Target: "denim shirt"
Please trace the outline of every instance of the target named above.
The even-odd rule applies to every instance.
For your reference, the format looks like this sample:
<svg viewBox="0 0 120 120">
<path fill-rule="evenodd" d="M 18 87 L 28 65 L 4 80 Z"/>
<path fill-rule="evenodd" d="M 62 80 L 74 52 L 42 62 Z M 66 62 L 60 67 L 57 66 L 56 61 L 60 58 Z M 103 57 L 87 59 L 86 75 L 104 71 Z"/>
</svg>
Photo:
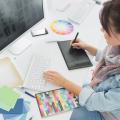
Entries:
<svg viewBox="0 0 120 120">
<path fill-rule="evenodd" d="M 105 80 L 100 83 L 94 88 L 92 88 L 88 85 L 83 87 L 80 93 L 79 98 L 79 102 L 81 106 L 85 106 L 88 110 L 92 111 L 107 112 L 108 112 L 114 115 L 114 116 L 120 116 L 120 74 L 115 74 L 117 75 L 112 75 L 107 77 L 106 80 Z M 99 50 L 96 55 L 96 60 L 99 60 L 101 57 L 102 54 Z M 120 117 L 117 117 L 119 118 L 120 118 Z"/>
</svg>

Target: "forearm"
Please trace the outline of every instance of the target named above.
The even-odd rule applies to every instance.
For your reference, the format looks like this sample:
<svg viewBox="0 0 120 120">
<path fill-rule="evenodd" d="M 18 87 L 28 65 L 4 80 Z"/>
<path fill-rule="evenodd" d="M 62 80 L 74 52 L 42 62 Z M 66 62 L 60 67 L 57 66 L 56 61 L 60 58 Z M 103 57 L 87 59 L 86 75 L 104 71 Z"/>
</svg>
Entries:
<svg viewBox="0 0 120 120">
<path fill-rule="evenodd" d="M 90 45 L 87 45 L 85 49 L 86 50 L 92 55 L 95 56 L 97 52 L 97 48 Z"/>
<path fill-rule="evenodd" d="M 81 90 L 81 87 L 68 80 L 65 80 L 63 84 L 63 87 L 70 91 L 76 95 L 79 95 Z"/>
</svg>

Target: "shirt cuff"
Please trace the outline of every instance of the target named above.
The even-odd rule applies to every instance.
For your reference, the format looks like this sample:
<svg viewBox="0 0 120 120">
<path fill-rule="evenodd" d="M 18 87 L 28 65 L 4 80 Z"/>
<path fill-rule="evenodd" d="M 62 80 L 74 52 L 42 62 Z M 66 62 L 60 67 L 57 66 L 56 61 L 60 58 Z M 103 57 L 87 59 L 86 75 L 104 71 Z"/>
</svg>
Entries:
<svg viewBox="0 0 120 120">
<path fill-rule="evenodd" d="M 94 90 L 89 86 L 85 86 L 87 87 L 83 87 L 79 95 L 79 102 L 81 106 L 84 106 L 87 101 L 89 98 L 94 92 Z"/>
</svg>

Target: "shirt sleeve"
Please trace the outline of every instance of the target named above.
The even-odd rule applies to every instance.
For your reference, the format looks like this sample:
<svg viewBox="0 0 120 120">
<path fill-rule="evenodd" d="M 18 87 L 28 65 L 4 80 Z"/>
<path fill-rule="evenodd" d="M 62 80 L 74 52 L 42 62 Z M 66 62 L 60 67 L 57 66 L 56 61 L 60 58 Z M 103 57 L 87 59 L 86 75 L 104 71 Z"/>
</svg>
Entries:
<svg viewBox="0 0 120 120">
<path fill-rule="evenodd" d="M 88 110 L 93 111 L 108 112 L 115 110 L 120 108 L 120 88 L 118 88 L 110 89 L 110 90 L 106 92 L 104 91 L 100 92 L 96 92 L 89 86 L 87 86 L 83 88 L 79 96 L 79 102 L 81 106 L 85 106 Z"/>
</svg>

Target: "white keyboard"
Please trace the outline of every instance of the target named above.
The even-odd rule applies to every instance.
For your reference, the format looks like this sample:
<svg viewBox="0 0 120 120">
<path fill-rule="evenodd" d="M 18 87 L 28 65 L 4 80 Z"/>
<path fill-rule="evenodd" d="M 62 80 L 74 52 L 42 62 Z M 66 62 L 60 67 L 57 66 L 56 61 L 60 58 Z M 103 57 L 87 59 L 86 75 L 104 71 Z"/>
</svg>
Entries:
<svg viewBox="0 0 120 120">
<path fill-rule="evenodd" d="M 50 68 L 50 63 L 51 63 L 50 59 L 42 56 L 35 56 L 37 55 L 33 56 L 30 67 L 29 68 L 29 69 L 25 78 L 25 81 L 23 87 L 31 90 L 39 91 L 43 91 L 45 87 L 46 82 L 43 78 L 43 71 L 45 71 L 49 66 Z"/>
<path fill-rule="evenodd" d="M 78 6 L 80 7 L 72 6 L 68 13 L 68 19 L 69 19 L 74 22 L 80 24 L 88 15 L 94 6 L 95 4 L 96 3 L 92 0 L 82 0 L 79 4 Z"/>
</svg>

